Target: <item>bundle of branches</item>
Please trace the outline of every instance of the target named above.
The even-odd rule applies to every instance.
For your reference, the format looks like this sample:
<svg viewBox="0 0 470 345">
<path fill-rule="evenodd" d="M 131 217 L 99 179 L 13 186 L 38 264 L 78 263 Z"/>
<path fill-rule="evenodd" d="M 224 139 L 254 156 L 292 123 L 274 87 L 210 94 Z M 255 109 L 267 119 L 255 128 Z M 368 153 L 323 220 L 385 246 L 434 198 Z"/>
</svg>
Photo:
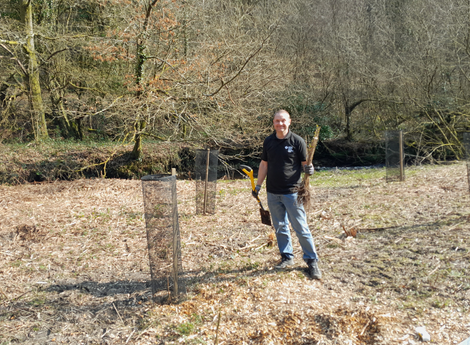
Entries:
<svg viewBox="0 0 470 345">
<path fill-rule="evenodd" d="M 310 188 L 310 184 L 309 180 L 311 175 L 309 174 L 304 174 L 302 182 L 297 191 L 298 195 L 297 197 L 297 201 L 299 204 L 303 204 L 305 208 L 309 208 L 311 196 Z M 317 125 L 313 140 L 309 149 L 306 164 L 308 165 L 312 164 L 313 156 L 319 139 L 319 135 L 321 127 Z"/>
</svg>

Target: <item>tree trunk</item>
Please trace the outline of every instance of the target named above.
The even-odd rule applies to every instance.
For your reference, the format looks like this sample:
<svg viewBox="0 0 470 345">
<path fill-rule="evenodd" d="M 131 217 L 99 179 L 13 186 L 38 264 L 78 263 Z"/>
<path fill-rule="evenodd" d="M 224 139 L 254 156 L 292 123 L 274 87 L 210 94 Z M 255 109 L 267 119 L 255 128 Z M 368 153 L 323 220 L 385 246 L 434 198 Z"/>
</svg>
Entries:
<svg viewBox="0 0 470 345">
<path fill-rule="evenodd" d="M 40 79 L 37 59 L 34 42 L 33 20 L 32 15 L 32 7 L 31 0 L 22 0 L 22 13 L 25 26 L 26 36 L 26 43 L 24 47 L 29 57 L 28 73 L 29 93 L 31 106 L 33 127 L 34 128 L 36 140 L 48 139 L 47 125 L 45 117 L 45 112 L 41 92 Z"/>
<path fill-rule="evenodd" d="M 54 108 L 59 115 L 59 121 L 62 134 L 63 138 L 73 138 L 77 140 L 83 140 L 83 135 L 80 124 L 79 120 L 70 120 L 68 117 L 67 112 L 64 106 L 63 99 L 63 92 L 56 81 L 51 81 L 51 86 L 50 95 L 51 103 Z"/>
<path fill-rule="evenodd" d="M 139 99 L 141 98 L 143 92 L 142 87 L 142 81 L 144 65 L 147 58 L 145 54 L 146 46 L 146 33 L 148 26 L 149 20 L 153 7 L 159 0 L 152 0 L 148 5 L 146 9 L 145 18 L 142 32 L 140 36 L 137 41 L 137 45 L 136 49 L 137 53 L 136 62 L 136 78 L 135 78 L 137 87 L 136 98 Z M 137 160 L 141 160 L 143 155 L 142 146 L 142 134 L 146 126 L 146 121 L 141 119 L 137 118 L 134 124 L 135 132 L 134 138 L 135 142 L 131 157 Z"/>
<path fill-rule="evenodd" d="M 142 146 L 142 133 L 146 126 L 146 121 L 144 120 L 137 120 L 135 123 L 135 134 L 134 138 L 135 142 L 133 150 L 131 154 L 132 159 L 139 160 L 141 160 L 143 155 Z"/>
<path fill-rule="evenodd" d="M 345 101 L 345 108 L 346 126 L 345 130 L 346 134 L 346 140 L 351 141 L 352 139 L 352 134 L 350 125 L 351 119 L 351 114 L 354 109 L 359 105 L 365 101 L 367 100 L 363 99 L 357 101 L 350 105 L 349 104 L 348 100 Z"/>
<path fill-rule="evenodd" d="M 136 97 L 139 100 L 142 95 L 141 84 L 143 73 L 144 64 L 146 59 L 144 54 L 145 46 L 139 38 L 137 48 L 136 80 L 137 88 Z M 131 157 L 136 160 L 141 160 L 143 156 L 142 145 L 142 133 L 146 126 L 146 121 L 137 118 L 134 124 L 135 131 L 134 138 L 135 142 Z"/>
</svg>

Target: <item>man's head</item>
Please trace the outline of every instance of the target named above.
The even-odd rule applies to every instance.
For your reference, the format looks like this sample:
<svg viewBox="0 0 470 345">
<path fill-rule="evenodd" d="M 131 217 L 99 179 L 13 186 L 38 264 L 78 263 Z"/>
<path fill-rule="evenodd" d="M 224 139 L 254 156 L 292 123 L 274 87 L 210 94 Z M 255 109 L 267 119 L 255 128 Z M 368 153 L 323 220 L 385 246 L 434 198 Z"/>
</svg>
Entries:
<svg viewBox="0 0 470 345">
<path fill-rule="evenodd" d="M 274 129 L 275 129 L 277 137 L 281 139 L 285 137 L 287 135 L 291 121 L 289 113 L 285 110 L 279 110 L 275 112 L 273 120 Z"/>
</svg>

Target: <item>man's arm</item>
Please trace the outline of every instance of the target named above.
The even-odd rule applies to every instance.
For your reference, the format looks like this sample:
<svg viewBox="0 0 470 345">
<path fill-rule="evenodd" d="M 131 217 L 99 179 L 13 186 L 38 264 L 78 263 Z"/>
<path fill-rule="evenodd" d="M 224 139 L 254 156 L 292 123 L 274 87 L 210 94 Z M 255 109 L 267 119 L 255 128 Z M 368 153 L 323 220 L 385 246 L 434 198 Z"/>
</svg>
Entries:
<svg viewBox="0 0 470 345">
<path fill-rule="evenodd" d="M 261 162 L 259 166 L 258 173 L 257 185 L 259 185 L 261 186 L 267 175 L 268 167 L 268 162 L 263 160 L 261 160 Z"/>
</svg>

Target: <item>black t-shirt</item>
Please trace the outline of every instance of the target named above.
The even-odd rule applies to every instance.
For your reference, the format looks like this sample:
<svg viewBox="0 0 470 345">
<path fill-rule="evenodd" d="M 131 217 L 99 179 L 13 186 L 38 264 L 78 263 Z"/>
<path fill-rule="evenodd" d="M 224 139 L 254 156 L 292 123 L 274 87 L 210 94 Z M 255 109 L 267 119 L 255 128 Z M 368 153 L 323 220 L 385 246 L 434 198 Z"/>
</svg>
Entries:
<svg viewBox="0 0 470 345">
<path fill-rule="evenodd" d="M 289 131 L 285 138 L 278 139 L 275 132 L 266 138 L 263 145 L 263 150 L 261 159 L 268 162 L 268 168 L 266 186 L 268 192 L 275 194 L 290 194 L 295 193 L 296 189 L 301 181 L 301 162 L 306 160 L 307 156 L 307 150 L 305 141 L 299 136 Z"/>
</svg>

